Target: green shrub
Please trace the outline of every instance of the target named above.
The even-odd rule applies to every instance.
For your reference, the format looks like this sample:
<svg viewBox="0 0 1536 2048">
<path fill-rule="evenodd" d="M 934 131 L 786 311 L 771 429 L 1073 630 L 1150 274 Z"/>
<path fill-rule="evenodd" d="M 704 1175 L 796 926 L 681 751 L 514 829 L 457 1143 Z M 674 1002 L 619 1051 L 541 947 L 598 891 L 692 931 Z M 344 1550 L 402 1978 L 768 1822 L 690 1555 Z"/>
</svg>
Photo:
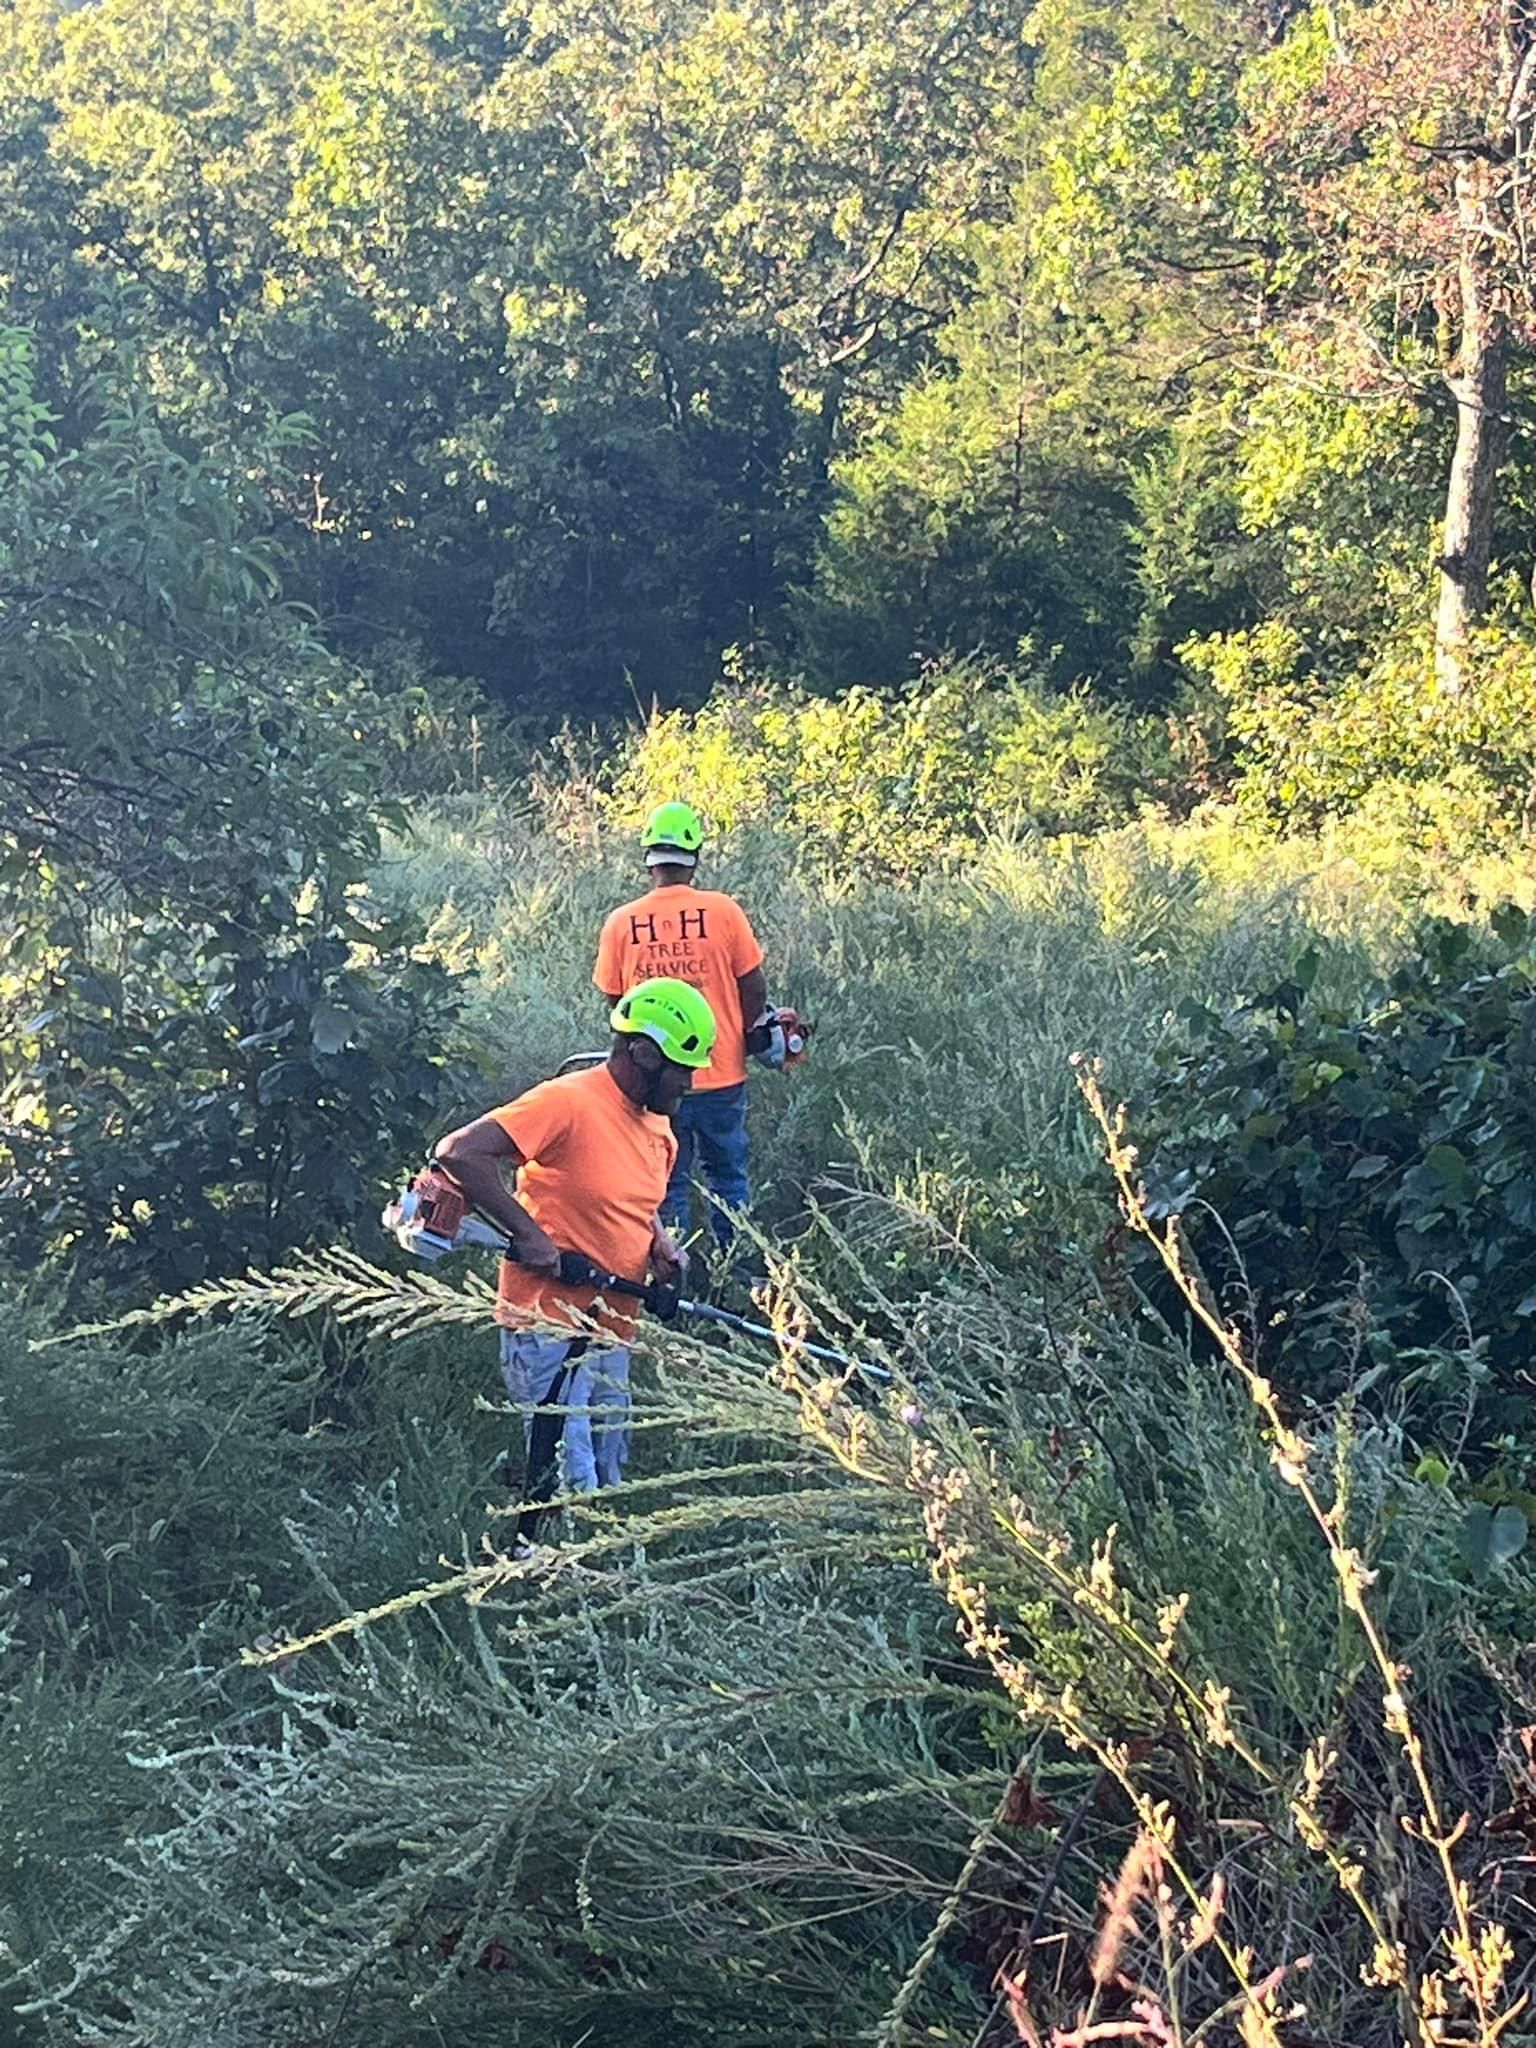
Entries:
<svg viewBox="0 0 1536 2048">
<path fill-rule="evenodd" d="M 1316 668 L 1296 630 L 1272 620 L 1250 632 L 1222 634 L 1182 648 L 1183 659 L 1222 699 L 1241 771 L 1240 800 L 1250 814 L 1293 830 L 1358 810 L 1397 821 L 1401 833 L 1430 834 L 1451 855 L 1504 843 L 1530 829 L 1536 797 L 1536 643 L 1523 631 L 1491 626 L 1473 642 L 1462 692 L 1448 696 L 1436 681 L 1429 649 L 1420 638 L 1341 678 Z"/>
<path fill-rule="evenodd" d="M 699 803 L 714 829 L 730 833 L 748 825 L 767 825 L 830 865 L 886 875 L 910 875 L 930 863 L 961 858 L 1004 823 L 1049 834 L 1087 830 L 1122 819 L 1171 789 L 1174 779 L 1168 734 L 1157 721 L 1078 695 L 1059 695 L 1029 679 L 1004 677 L 976 666 L 934 669 L 905 691 L 885 692 L 855 687 L 832 699 L 813 696 L 784 685 L 723 693 L 699 712 L 657 715 L 637 738 L 613 775 L 606 803 L 611 815 L 631 824 L 655 801 L 681 792 Z"/>
<path fill-rule="evenodd" d="M 1484 1466 L 1503 1437 L 1527 1435 L 1531 1409 L 1524 1379 L 1536 1302 L 1536 956 L 1526 915 L 1512 907 L 1496 914 L 1491 932 L 1440 922 L 1364 1005 L 1319 1003 L 1310 993 L 1318 955 L 1305 953 L 1286 980 L 1224 1016 L 1193 1000 L 1182 1009 L 1195 1041 L 1137 1111 L 1153 1213 L 1178 1215 L 1277 1380 L 1316 1400 L 1375 1385 L 1410 1403 L 1418 1431 L 1449 1446 L 1466 1437 Z"/>
<path fill-rule="evenodd" d="M 280 1585 L 291 1589 L 300 1577 L 277 1525 L 303 1485 L 321 1483 L 328 1458 L 341 1454 L 332 1434 L 307 1436 L 321 1392 L 321 1363 L 312 1349 L 272 1344 L 253 1328 L 205 1330 L 144 1352 L 102 1337 L 74 1339 L 33 1352 L 29 1341 L 50 1334 L 45 1317 L 9 1296 L 0 1352 L 0 1431 L 7 1446 L 0 1475 L 0 1515 L 9 1580 L 20 1588 L 8 1612 L 14 1651 L 77 1678 L 115 1658 L 183 1654 L 193 1634 L 227 1607 L 250 1622 L 278 1592 L 273 1561 L 281 1558 Z"/>
<path fill-rule="evenodd" d="M 0 1213 L 0 1245 L 24 1267 L 49 1258 L 69 1262 L 83 1280 L 166 1288 L 271 1259 L 286 1246 L 348 1232 L 421 1145 L 444 1092 L 444 1044 L 461 1000 L 453 978 L 437 961 L 412 956 L 410 927 L 388 927 L 355 898 L 342 908 L 276 891 L 256 897 L 193 957 L 181 932 L 161 919 L 124 917 L 115 938 L 78 952 L 63 930 L 54 946 L 34 944 L 0 986 L 16 1021 L 5 1042 L 11 1057 L 0 1091 L 0 1166 L 10 1182 Z"/>
</svg>

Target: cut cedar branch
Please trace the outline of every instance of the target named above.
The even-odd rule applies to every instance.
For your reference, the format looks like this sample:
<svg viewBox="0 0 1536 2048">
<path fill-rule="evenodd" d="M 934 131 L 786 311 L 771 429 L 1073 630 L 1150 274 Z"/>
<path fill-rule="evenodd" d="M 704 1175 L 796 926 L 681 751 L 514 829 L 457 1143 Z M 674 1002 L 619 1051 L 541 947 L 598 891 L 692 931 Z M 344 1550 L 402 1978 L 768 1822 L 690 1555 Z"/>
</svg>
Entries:
<svg viewBox="0 0 1536 2048">
<path fill-rule="evenodd" d="M 130 1330 L 235 1313 L 296 1319 L 324 1312 L 340 1324 L 363 1326 L 380 1336 L 400 1340 L 434 1326 L 461 1325 L 484 1327 L 495 1320 L 497 1288 L 476 1273 L 466 1274 L 458 1287 L 423 1273 L 394 1274 L 342 1247 L 301 1254 L 267 1274 L 254 1270 L 240 1278 L 211 1281 L 106 1322 L 81 1326 L 35 1343 L 37 1350 Z"/>
</svg>

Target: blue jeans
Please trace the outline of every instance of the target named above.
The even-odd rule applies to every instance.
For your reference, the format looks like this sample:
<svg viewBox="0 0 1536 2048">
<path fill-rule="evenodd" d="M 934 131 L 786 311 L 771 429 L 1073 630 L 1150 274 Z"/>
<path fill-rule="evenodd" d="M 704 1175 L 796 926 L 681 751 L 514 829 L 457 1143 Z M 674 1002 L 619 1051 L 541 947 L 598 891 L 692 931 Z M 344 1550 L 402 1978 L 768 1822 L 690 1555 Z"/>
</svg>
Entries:
<svg viewBox="0 0 1536 2048">
<path fill-rule="evenodd" d="M 744 1210 L 750 1197 L 747 1170 L 747 1085 L 745 1081 L 728 1087 L 691 1093 L 683 1100 L 672 1122 L 678 1141 L 678 1155 L 663 1204 L 663 1220 L 671 1229 L 686 1225 L 696 1155 L 704 1186 L 731 1210 Z M 735 1236 L 728 1218 L 712 1205 L 710 1223 L 721 1246 L 728 1246 Z"/>
<path fill-rule="evenodd" d="M 582 1492 L 620 1483 L 630 1447 L 629 1349 L 595 1341 L 574 1364 L 557 1406 L 578 1411 L 564 1416 L 557 1436 L 565 1488 Z M 509 1396 L 523 1411 L 526 1442 L 530 1442 L 535 1407 L 551 1394 L 566 1365 L 570 1342 L 540 1331 L 503 1329 L 500 1336 L 502 1377 Z"/>
</svg>

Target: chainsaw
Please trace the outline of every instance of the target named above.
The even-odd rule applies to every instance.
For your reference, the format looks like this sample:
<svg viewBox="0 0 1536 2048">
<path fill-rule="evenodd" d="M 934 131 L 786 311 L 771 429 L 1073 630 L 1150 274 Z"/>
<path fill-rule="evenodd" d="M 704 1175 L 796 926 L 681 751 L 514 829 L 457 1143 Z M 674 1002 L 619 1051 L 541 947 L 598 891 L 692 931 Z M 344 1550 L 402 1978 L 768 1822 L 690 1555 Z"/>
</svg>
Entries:
<svg viewBox="0 0 1536 2048">
<path fill-rule="evenodd" d="M 495 1249 L 508 1259 L 515 1257 L 507 1234 L 470 1206 L 460 1188 L 435 1164 L 428 1165 L 381 1213 L 381 1225 L 408 1254 L 433 1262 L 448 1254 L 474 1248 Z M 683 1297 L 678 1286 L 633 1281 L 608 1271 L 580 1251 L 561 1250 L 558 1279 L 564 1285 L 635 1300 L 665 1323 L 681 1315 L 708 1322 L 883 1383 L 892 1379 L 889 1370 L 736 1315 L 707 1303 Z"/>
<path fill-rule="evenodd" d="M 784 1071 L 797 1065 L 806 1057 L 813 1026 L 792 1007 L 769 1005 L 746 1036 L 747 1050 L 760 1064 L 774 1071 Z"/>
</svg>

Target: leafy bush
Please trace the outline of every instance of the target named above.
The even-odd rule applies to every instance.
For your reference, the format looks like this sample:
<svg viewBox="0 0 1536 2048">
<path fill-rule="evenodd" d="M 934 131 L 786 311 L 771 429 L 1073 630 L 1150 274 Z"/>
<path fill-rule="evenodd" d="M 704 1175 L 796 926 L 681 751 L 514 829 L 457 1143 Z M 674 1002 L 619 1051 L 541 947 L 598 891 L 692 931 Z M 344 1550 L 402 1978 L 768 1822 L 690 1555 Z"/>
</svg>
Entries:
<svg viewBox="0 0 1536 2048">
<path fill-rule="evenodd" d="M 1494 1445 L 1529 1434 L 1530 1402 L 1524 1381 L 1536 1295 L 1536 953 L 1526 914 L 1507 906 L 1486 932 L 1444 921 L 1425 928 L 1417 951 L 1361 1006 L 1312 999 L 1319 955 L 1309 950 L 1283 982 L 1224 1016 L 1193 1000 L 1182 1007 L 1196 1044 L 1174 1062 L 1136 1117 L 1147 1143 L 1144 1177 L 1154 1215 L 1178 1214 L 1276 1378 L 1315 1400 L 1377 1385 L 1412 1403 L 1417 1429 L 1449 1447 L 1470 1438 L 1485 1465 Z"/>
<path fill-rule="evenodd" d="M 1133 619 L 1136 556 L 1126 473 L 1109 448 L 1082 432 L 1069 407 L 1034 409 L 1026 430 L 1016 378 L 982 361 L 914 382 L 835 472 L 835 489 L 807 585 L 788 606 L 798 655 L 817 682 L 837 689 L 870 678 L 883 685 L 905 680 L 920 666 L 969 649 L 1004 662 L 1031 646 L 1052 683 L 1124 674 Z"/>
<path fill-rule="evenodd" d="M 1428 650 L 1418 645 L 1390 649 L 1344 678 L 1318 673 L 1293 628 L 1271 621 L 1258 628 L 1185 645 L 1183 657 L 1222 699 L 1242 774 L 1239 801 L 1255 817 L 1296 828 L 1355 811 L 1395 820 L 1404 836 L 1428 831 L 1451 854 L 1507 842 L 1531 828 L 1536 791 L 1536 647 L 1528 634 L 1503 627 L 1485 629 L 1468 653 L 1466 685 L 1452 696 L 1437 684 Z"/>
<path fill-rule="evenodd" d="M 688 794 L 721 832 L 766 824 L 833 865 L 898 876 L 973 852 L 987 834 L 1008 822 L 1045 833 L 1084 831 L 1121 818 L 1171 788 L 1174 770 L 1166 731 L 1158 722 L 1080 695 L 1059 696 L 1031 680 L 1004 677 L 975 666 L 931 670 L 918 684 L 892 694 L 855 686 L 836 698 L 819 698 L 786 686 L 759 686 L 723 694 L 699 712 L 657 715 L 636 739 L 611 780 L 609 810 L 629 822 L 662 797 Z"/>
<path fill-rule="evenodd" d="M 439 1096 L 441 1038 L 455 1011 L 450 975 L 412 955 L 413 929 L 372 920 L 357 890 L 379 847 L 381 759 L 408 745 L 407 692 L 379 695 L 332 657 L 281 596 L 270 511 L 246 474 L 191 457 L 165 434 L 124 353 L 73 394 L 67 446 L 36 398 L 32 346 L 26 337 L 0 327 L 0 477 L 8 486 L 0 558 L 0 680 L 12 709 L 0 757 L 0 1247 L 25 1264 L 66 1254 L 86 1277 L 128 1286 L 177 1284 L 346 1227 L 381 1172 L 415 1150 Z M 272 429 L 276 452 L 302 438 L 291 420 Z"/>
<path fill-rule="evenodd" d="M 0 996 L 17 1020 L 0 1040 L 11 1054 L 0 1094 L 0 1170 L 9 1170 L 0 1212 L 0 1246 L 25 1266 L 65 1258 L 85 1277 L 133 1287 L 169 1287 L 271 1259 L 286 1246 L 350 1231 L 404 1161 L 416 1156 L 444 1093 L 445 1045 L 460 999 L 453 977 L 438 962 L 412 957 L 409 929 L 373 919 L 356 899 L 344 911 L 275 891 L 251 895 L 244 912 L 190 957 L 183 933 L 156 918 L 124 919 L 114 945 L 99 942 L 83 960 L 60 919 L 51 947 L 37 938 L 0 971 Z"/>
</svg>

